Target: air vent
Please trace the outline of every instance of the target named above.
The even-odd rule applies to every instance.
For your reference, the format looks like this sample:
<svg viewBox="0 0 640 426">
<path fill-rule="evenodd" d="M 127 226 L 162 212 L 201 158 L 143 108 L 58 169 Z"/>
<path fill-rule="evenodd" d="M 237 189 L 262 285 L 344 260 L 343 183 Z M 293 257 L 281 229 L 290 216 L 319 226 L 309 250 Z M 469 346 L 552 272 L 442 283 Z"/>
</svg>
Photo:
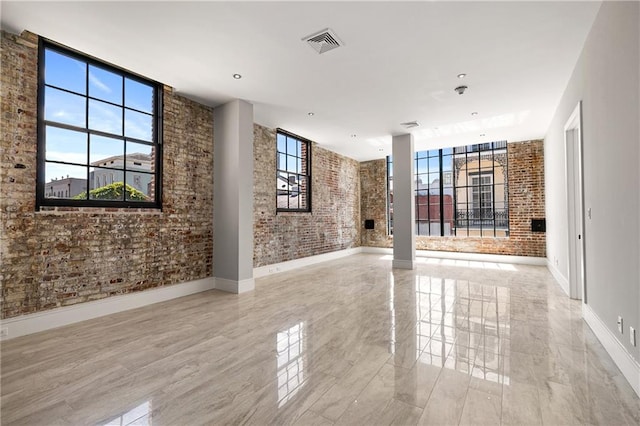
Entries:
<svg viewBox="0 0 640 426">
<path fill-rule="evenodd" d="M 302 40 L 307 42 L 312 48 L 320 54 L 322 54 L 339 47 L 343 46 L 344 44 L 331 29 L 328 28 L 321 31 L 308 36 L 303 38 Z"/>
<path fill-rule="evenodd" d="M 401 123 L 402 126 L 408 129 L 418 127 L 419 125 L 420 124 L 416 121 L 409 121 L 411 122 L 407 122 Z"/>
</svg>

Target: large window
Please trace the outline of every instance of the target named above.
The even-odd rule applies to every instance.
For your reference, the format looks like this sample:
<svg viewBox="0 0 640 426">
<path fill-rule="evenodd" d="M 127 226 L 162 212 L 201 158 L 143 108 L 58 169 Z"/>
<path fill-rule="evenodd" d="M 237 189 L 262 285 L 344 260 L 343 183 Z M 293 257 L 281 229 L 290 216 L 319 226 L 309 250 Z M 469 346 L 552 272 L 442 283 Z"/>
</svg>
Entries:
<svg viewBox="0 0 640 426">
<path fill-rule="evenodd" d="M 435 236 L 455 236 L 504 237 L 508 235 L 507 144 L 504 141 L 474 145 L 417 152 L 415 156 L 415 205 L 416 235 Z M 391 157 L 387 157 L 389 233 L 393 231 L 393 170 Z"/>
<path fill-rule="evenodd" d="M 81 206 L 160 207 L 161 161 L 161 111 L 162 87 L 158 84 L 44 40 L 40 47 L 39 69 L 38 160 L 37 204 L 51 206 Z"/>
<path fill-rule="evenodd" d="M 277 211 L 296 211 L 307 212 L 311 211 L 310 185 L 311 181 L 310 168 L 310 151 L 311 147 L 310 142 L 299 137 L 279 129 L 277 130 L 277 148 L 276 189 Z"/>
</svg>

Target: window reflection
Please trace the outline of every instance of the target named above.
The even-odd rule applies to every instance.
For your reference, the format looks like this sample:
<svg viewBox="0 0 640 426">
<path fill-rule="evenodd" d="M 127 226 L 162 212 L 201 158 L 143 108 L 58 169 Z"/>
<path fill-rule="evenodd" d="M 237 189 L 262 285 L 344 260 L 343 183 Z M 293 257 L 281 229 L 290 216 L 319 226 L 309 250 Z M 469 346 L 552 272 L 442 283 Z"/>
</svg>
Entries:
<svg viewBox="0 0 640 426">
<path fill-rule="evenodd" d="M 306 349 L 305 338 L 305 323 L 301 322 L 283 331 L 278 332 L 276 337 L 277 355 L 278 408 L 285 405 L 300 389 L 305 384 L 303 355 Z"/>
<path fill-rule="evenodd" d="M 102 423 L 103 426 L 151 426 L 151 401 L 149 400 L 116 417 L 105 423 Z"/>
<path fill-rule="evenodd" d="M 509 307 L 510 289 L 464 281 L 425 276 L 417 276 L 415 281 L 416 309 L 418 324 L 416 335 L 416 346 L 423 349 L 418 361 L 428 364 L 451 369 L 468 374 L 483 380 L 508 384 L 509 379 L 504 370 L 505 358 L 508 354 L 509 332 Z"/>
</svg>

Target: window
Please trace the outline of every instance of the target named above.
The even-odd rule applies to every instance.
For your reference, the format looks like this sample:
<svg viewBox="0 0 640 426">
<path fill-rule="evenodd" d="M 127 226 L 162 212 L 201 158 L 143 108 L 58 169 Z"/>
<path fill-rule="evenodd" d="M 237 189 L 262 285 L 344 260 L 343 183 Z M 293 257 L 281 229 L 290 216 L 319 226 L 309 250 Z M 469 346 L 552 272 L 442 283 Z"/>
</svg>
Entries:
<svg viewBox="0 0 640 426">
<path fill-rule="evenodd" d="M 310 142 L 306 140 L 282 130 L 278 129 L 277 133 L 276 200 L 277 211 L 288 211 L 311 212 L 311 193 L 310 189 L 311 181 L 310 166 L 311 146 Z"/>
<path fill-rule="evenodd" d="M 435 236 L 456 236 L 501 237 L 508 236 L 507 145 L 505 141 L 452 148 L 415 152 L 415 174 L 416 184 L 415 205 L 416 235 Z M 392 234 L 393 222 L 393 170 L 391 157 L 387 157 L 389 234 Z"/>
<path fill-rule="evenodd" d="M 161 133 L 162 89 L 161 85 L 44 40 L 39 49 L 38 154 L 37 206 L 160 207 L 161 181 Z M 60 182 L 61 178 L 70 183 L 67 192 L 50 192 L 52 182 Z M 132 169 L 149 185 L 134 189 Z M 133 158 L 140 164 L 133 168 L 129 166 Z"/>
</svg>

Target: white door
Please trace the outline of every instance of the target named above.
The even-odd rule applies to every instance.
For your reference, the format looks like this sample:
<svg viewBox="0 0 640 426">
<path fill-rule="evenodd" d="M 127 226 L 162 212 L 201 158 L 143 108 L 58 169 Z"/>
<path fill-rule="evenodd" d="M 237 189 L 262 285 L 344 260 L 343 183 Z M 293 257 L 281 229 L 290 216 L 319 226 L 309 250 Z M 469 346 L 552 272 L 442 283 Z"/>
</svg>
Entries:
<svg viewBox="0 0 640 426">
<path fill-rule="evenodd" d="M 581 113 L 581 103 L 578 104 L 565 126 L 566 179 L 567 185 L 567 195 L 569 270 L 570 298 L 583 300 L 586 304 L 585 277 L 584 238 L 584 216 L 582 170 L 582 136 Z"/>
</svg>

